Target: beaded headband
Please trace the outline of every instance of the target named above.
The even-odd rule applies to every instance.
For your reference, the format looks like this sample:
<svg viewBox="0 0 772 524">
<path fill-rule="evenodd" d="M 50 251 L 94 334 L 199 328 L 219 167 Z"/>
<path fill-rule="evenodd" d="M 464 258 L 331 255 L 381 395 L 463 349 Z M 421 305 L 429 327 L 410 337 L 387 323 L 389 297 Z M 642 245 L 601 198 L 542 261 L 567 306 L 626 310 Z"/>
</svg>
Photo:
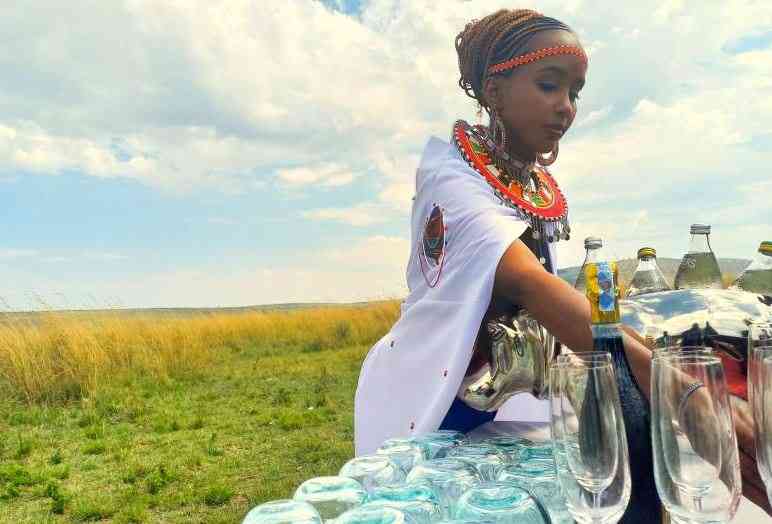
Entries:
<svg viewBox="0 0 772 524">
<path fill-rule="evenodd" d="M 562 55 L 572 55 L 579 56 L 586 64 L 588 60 L 584 51 L 581 47 L 569 45 L 561 45 L 553 47 L 543 48 L 521 55 L 500 63 L 495 64 L 488 69 L 488 75 L 499 73 L 532 62 L 551 56 Z"/>
</svg>

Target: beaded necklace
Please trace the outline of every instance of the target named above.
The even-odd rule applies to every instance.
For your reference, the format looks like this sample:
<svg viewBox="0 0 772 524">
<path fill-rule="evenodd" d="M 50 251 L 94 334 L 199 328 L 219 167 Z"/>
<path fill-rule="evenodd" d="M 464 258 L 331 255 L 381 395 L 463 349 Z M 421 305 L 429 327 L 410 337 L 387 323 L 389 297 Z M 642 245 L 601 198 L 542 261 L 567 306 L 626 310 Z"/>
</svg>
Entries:
<svg viewBox="0 0 772 524">
<path fill-rule="evenodd" d="M 545 241 L 550 243 L 570 239 L 570 228 L 567 215 L 568 208 L 566 200 L 554 179 L 545 168 L 534 163 L 525 163 L 511 157 L 503 159 L 501 154 L 497 154 L 497 149 L 486 128 L 482 126 L 471 126 L 461 119 L 454 124 L 452 139 L 462 156 L 472 168 L 488 182 L 501 204 L 515 210 L 519 217 L 530 224 L 532 237 L 540 247 Z M 543 264 L 546 260 L 542 253 L 537 253 Z"/>
</svg>

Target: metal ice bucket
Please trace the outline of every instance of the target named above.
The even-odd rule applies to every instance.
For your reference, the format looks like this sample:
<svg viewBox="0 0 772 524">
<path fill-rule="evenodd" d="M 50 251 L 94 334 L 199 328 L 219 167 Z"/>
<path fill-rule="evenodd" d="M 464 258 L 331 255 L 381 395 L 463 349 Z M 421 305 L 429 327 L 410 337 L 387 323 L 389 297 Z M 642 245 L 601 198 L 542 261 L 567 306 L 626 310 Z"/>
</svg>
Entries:
<svg viewBox="0 0 772 524">
<path fill-rule="evenodd" d="M 622 323 L 635 329 L 643 336 L 652 338 L 658 346 L 691 345 L 710 345 L 731 355 L 744 368 L 747 361 L 747 326 L 750 319 L 772 318 L 772 297 L 735 290 L 700 289 L 667 291 L 638 296 L 620 301 Z M 457 396 L 472 408 L 484 411 L 494 411 L 513 395 L 525 392 L 531 393 L 538 398 L 545 398 L 548 386 L 548 367 L 560 352 L 555 338 L 524 311 L 511 318 L 504 317 L 490 321 L 485 325 L 490 341 L 490 356 L 481 367 L 465 376 Z"/>
<path fill-rule="evenodd" d="M 659 347 L 670 346 L 703 345 L 711 346 L 720 351 L 724 351 L 743 363 L 747 360 L 747 337 L 749 320 L 772 318 L 772 297 L 738 290 L 704 289 L 659 292 L 637 296 L 631 299 L 621 301 L 622 322 L 645 336 L 654 340 Z"/>
</svg>

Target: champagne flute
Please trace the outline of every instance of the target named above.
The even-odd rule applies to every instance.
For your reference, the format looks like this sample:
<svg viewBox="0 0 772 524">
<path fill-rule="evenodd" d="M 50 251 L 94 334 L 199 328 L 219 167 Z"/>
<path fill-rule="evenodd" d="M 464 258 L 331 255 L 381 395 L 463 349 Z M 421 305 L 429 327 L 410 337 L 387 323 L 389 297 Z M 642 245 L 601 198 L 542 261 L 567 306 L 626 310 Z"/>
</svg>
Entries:
<svg viewBox="0 0 772 524">
<path fill-rule="evenodd" d="M 693 351 L 689 352 L 665 352 L 656 354 L 652 361 L 652 439 L 654 454 L 655 481 L 659 495 L 675 523 L 725 522 L 733 518 L 741 497 L 741 482 L 737 444 L 723 367 L 720 358 L 708 352 Z"/>
<path fill-rule="evenodd" d="M 772 505 L 772 345 L 765 352 L 760 364 L 760 374 L 761 383 L 757 386 L 756 395 L 761 400 L 757 401 L 759 405 L 760 419 L 756 425 L 757 443 L 757 460 L 759 471 L 767 490 L 768 499 Z"/>
<path fill-rule="evenodd" d="M 630 477 L 627 444 L 612 359 L 608 352 L 588 352 L 564 355 L 552 366 L 550 373 L 552 420 L 551 426 L 557 475 L 569 512 L 578 523 L 616 523 L 625 511 L 630 495 Z"/>
</svg>

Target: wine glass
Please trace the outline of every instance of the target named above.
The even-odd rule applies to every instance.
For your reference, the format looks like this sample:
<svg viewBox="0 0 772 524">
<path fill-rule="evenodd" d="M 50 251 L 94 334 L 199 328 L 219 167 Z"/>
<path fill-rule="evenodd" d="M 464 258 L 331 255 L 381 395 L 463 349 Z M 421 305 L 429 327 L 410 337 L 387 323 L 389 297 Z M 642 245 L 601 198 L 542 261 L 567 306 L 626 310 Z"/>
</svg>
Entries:
<svg viewBox="0 0 772 524">
<path fill-rule="evenodd" d="M 658 492 L 673 521 L 679 523 L 724 522 L 732 519 L 737 509 L 741 494 L 741 482 L 737 444 L 723 367 L 720 358 L 708 352 L 688 351 L 684 352 L 659 352 L 652 358 L 652 438 L 655 480 Z"/>
<path fill-rule="evenodd" d="M 759 472 L 766 486 L 768 498 L 772 505 L 772 346 L 765 350 L 759 367 L 760 383 L 757 387 L 756 394 L 760 419 L 756 424 L 757 446 L 757 461 Z"/>
<path fill-rule="evenodd" d="M 606 352 L 588 352 L 562 355 L 550 368 L 551 425 L 555 466 L 558 479 L 569 512 L 578 523 L 617 523 L 627 506 L 630 495 L 630 476 L 626 436 L 611 355 Z"/>
</svg>

